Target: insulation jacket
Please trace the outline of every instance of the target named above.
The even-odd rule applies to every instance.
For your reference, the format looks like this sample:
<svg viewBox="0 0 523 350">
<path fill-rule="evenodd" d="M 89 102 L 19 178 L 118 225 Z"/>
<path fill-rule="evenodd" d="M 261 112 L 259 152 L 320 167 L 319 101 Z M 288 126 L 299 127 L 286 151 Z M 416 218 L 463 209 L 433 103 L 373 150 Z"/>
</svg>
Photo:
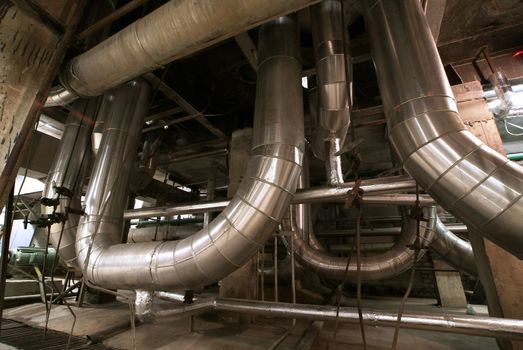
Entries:
<svg viewBox="0 0 523 350">
<path fill-rule="evenodd" d="M 488 147 L 466 129 L 462 121 L 428 24 L 419 1 L 415 0 L 366 0 L 365 5 L 365 20 L 385 111 L 388 121 L 389 139 L 405 170 L 443 207 L 467 225 L 519 258 L 523 258 L 523 178 L 523 168 Z"/>
<path fill-rule="evenodd" d="M 221 214 L 206 227 L 190 237 L 177 241 L 138 243 L 134 244 L 117 244 L 121 232 L 126 191 L 124 184 L 128 177 L 125 172 L 130 170 L 122 154 L 136 155 L 135 134 L 141 129 L 135 127 L 142 124 L 138 114 L 147 103 L 133 93 L 126 96 L 114 96 L 114 102 L 121 98 L 122 118 L 107 118 L 107 123 L 86 198 L 87 204 L 87 218 L 78 232 L 77 251 L 84 274 L 91 282 L 109 288 L 152 290 L 187 290 L 218 281 L 240 267 L 257 252 L 274 231 L 288 207 L 295 192 L 301 168 L 304 145 L 303 114 L 301 82 L 301 62 L 299 52 L 299 31 L 295 19 L 288 17 L 281 17 L 262 26 L 259 35 L 259 61 L 252 148 L 247 170 L 236 194 Z M 117 182 L 118 186 L 110 191 L 108 185 Z M 106 168 L 115 168 L 114 174 Z"/>
</svg>

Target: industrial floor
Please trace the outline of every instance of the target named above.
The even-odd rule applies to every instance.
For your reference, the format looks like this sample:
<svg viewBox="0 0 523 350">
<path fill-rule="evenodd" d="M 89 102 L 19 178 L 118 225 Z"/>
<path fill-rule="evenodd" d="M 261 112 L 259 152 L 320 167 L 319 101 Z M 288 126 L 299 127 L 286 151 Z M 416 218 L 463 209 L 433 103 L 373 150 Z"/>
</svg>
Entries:
<svg viewBox="0 0 523 350">
<path fill-rule="evenodd" d="M 298 321 L 294 327 L 290 320 L 273 319 L 258 317 L 249 325 L 226 324 L 214 313 L 193 318 L 193 332 L 189 331 L 190 319 L 157 319 L 136 326 L 136 349 L 225 349 L 229 350 L 266 349 L 319 349 L 323 350 L 346 349 L 363 349 L 359 327 L 340 324 L 334 341 L 334 322 L 327 323 Z M 120 349 L 133 349 L 133 333 L 130 329 L 130 314 L 128 304 L 116 302 L 109 305 L 99 305 L 95 307 L 71 308 L 77 318 L 73 328 L 73 316 L 66 306 L 54 305 L 50 313 L 48 327 L 53 330 L 69 334 L 72 328 L 74 336 L 81 337 L 95 343 L 102 343 L 109 348 Z M 496 342 L 489 338 L 423 331 L 402 329 L 400 333 L 398 349 L 407 350 L 421 349 L 436 350 L 498 349 Z M 37 328 L 44 328 L 46 310 L 42 303 L 35 303 L 4 310 L 4 319 L 13 320 Z M 393 333 L 393 328 L 365 326 L 367 350 L 390 349 Z M 434 306 L 434 299 L 410 299 L 406 307 L 407 311 L 443 312 L 464 313 L 466 309 L 444 309 Z M 399 301 L 397 298 L 381 298 L 364 301 L 364 307 L 392 310 L 396 309 Z M 485 315 L 487 309 L 482 306 L 473 306 L 474 311 L 479 315 Z M 0 344 L 0 350 L 12 348 L 4 347 Z M 5 342 L 0 334 L 0 343 Z"/>
</svg>

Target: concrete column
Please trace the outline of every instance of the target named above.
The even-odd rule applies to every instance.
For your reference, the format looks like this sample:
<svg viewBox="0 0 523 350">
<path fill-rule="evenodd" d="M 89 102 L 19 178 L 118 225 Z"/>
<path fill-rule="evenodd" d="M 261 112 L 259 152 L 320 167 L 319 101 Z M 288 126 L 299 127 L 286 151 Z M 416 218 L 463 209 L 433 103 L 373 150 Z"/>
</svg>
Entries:
<svg viewBox="0 0 523 350">
<path fill-rule="evenodd" d="M 490 315 L 496 317 L 504 317 L 518 319 L 523 319 L 523 299 L 520 294 L 523 289 L 523 261 L 517 258 L 488 240 L 482 238 L 477 234 L 471 232 L 470 237 L 481 282 L 485 290 Z M 501 138 L 493 117 L 483 96 L 482 88 L 479 82 L 474 82 L 457 85 L 452 87 L 462 119 L 469 130 L 486 144 L 498 152 L 504 154 L 506 153 L 503 147 Z M 523 350 L 523 342 L 498 339 L 498 344 L 501 350 Z"/>
<path fill-rule="evenodd" d="M 252 129 L 249 128 L 236 131 L 232 133 L 229 158 L 229 173 L 228 196 L 230 198 L 235 194 L 243 178 L 250 155 L 252 140 Z M 237 270 L 225 278 L 220 283 L 220 297 L 224 297 L 248 299 L 256 299 L 257 277 L 257 269 L 255 257 Z M 230 321 L 246 321 L 251 320 L 249 316 L 245 317 L 228 313 L 224 315 Z"/>
</svg>

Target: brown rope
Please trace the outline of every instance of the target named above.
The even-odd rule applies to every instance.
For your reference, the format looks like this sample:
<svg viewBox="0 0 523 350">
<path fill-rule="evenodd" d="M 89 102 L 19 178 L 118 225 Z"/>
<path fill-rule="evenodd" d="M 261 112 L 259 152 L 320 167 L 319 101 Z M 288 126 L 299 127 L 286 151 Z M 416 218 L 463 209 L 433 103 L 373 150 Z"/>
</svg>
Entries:
<svg viewBox="0 0 523 350">
<path fill-rule="evenodd" d="M 414 281 L 415 275 L 415 266 L 418 259 L 421 247 L 420 246 L 420 223 L 423 218 L 423 214 L 419 199 L 419 187 L 416 182 L 416 199 L 415 206 L 413 209 L 413 216 L 415 216 L 417 222 L 416 225 L 416 239 L 413 247 L 411 248 L 415 250 L 414 258 L 414 262 L 412 266 L 411 271 L 409 282 L 407 289 L 401 301 L 398 312 L 397 320 L 395 326 L 395 328 L 391 350 L 396 350 L 399 336 L 399 332 L 401 323 L 401 319 L 404 312 L 406 302 L 408 299 L 412 289 Z"/>
</svg>

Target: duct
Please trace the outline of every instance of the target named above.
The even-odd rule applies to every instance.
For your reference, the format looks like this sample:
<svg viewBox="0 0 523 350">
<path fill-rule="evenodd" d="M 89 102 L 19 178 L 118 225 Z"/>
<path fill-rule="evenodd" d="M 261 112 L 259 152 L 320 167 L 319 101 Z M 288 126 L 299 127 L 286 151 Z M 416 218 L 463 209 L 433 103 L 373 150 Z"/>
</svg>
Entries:
<svg viewBox="0 0 523 350">
<path fill-rule="evenodd" d="M 103 97 L 99 115 L 105 115 L 106 124 L 87 190 L 85 199 L 86 209 L 77 232 L 76 249 L 79 266 L 83 269 L 84 276 L 92 280 L 96 280 L 92 275 L 98 272 L 93 268 L 104 255 L 103 247 L 111 243 L 120 242 L 123 225 L 121 214 L 127 205 L 128 186 L 131 172 L 133 168 L 139 142 L 143 120 L 150 97 L 150 87 L 142 80 L 133 80 L 110 92 L 106 93 Z M 125 265 L 125 260 L 120 260 L 120 266 Z"/>
<path fill-rule="evenodd" d="M 486 146 L 464 127 L 428 25 L 419 2 L 415 0 L 373 0 L 365 2 L 365 18 L 385 111 L 388 121 L 389 138 L 405 169 L 439 204 L 465 224 L 519 258 L 523 258 L 523 236 L 520 231 L 523 226 L 523 168 L 514 163 Z"/>
<path fill-rule="evenodd" d="M 96 157 L 101 143 L 101 139 L 105 128 L 105 115 L 99 114 L 97 117 L 91 136 L 91 145 L 93 152 L 93 153 Z"/>
<path fill-rule="evenodd" d="M 327 182 L 328 185 L 336 185 L 344 183 L 344 177 L 342 169 L 342 164 L 340 152 L 341 148 L 342 139 L 334 134 L 328 137 L 325 141 L 325 146 L 327 150 L 327 157 L 325 161 L 325 166 Z"/>
<path fill-rule="evenodd" d="M 350 122 L 350 110 L 352 91 L 352 68 L 347 42 L 348 34 L 344 25 L 343 14 L 343 8 L 341 0 L 325 0 L 320 3 L 311 7 L 311 17 L 313 40 L 316 62 L 316 67 L 318 114 L 319 124 L 316 138 L 320 138 L 327 152 L 325 162 L 327 179 L 327 183 L 331 185 L 344 183 L 341 160 L 341 156 L 337 153 L 341 150 Z"/>
<path fill-rule="evenodd" d="M 90 137 L 98 109 L 99 99 L 94 99 L 77 101 L 73 106 L 65 124 L 64 132 L 47 178 L 41 201 L 42 205 L 41 212 L 51 220 L 59 216 L 56 221 L 61 221 L 66 217 L 67 221 L 54 223 L 50 228 L 49 235 L 49 241 L 57 249 L 61 259 L 71 267 L 76 267 L 75 236 L 80 216 L 70 212 L 69 208 L 80 210 L 81 206 L 80 200 L 81 190 L 91 156 L 89 145 Z"/>
<path fill-rule="evenodd" d="M 172 61 L 189 55 L 235 35 L 244 32 L 278 16 L 293 12 L 317 2 L 319 0 L 274 0 L 269 2 L 265 0 L 223 0 L 215 2 L 184 0 L 171 0 L 146 16 L 128 26 L 93 48 L 69 61 L 60 74 L 62 85 L 72 94 L 83 96 L 97 96 L 105 91 L 142 74 L 159 68 Z M 51 94 L 49 101 L 53 101 L 58 98 Z"/>
<path fill-rule="evenodd" d="M 464 272 L 472 276 L 478 276 L 477 268 L 475 263 L 474 256 L 471 244 L 452 233 L 438 218 L 436 224 L 435 236 L 430 246 L 430 250 L 437 254 L 451 266 L 460 272 Z"/>
<path fill-rule="evenodd" d="M 309 242 L 309 232 L 313 226 L 311 212 L 311 208 L 310 204 L 298 204 L 293 206 L 293 209 L 290 211 L 295 213 L 296 224 L 302 235 L 303 240 L 308 244 Z M 304 155 L 302 170 L 298 182 L 298 189 L 308 188 L 310 185 L 308 161 L 307 152 Z"/>
<path fill-rule="evenodd" d="M 78 95 L 60 85 L 57 85 L 51 89 L 51 90 L 45 103 L 45 107 L 53 107 L 66 105 L 71 103 L 78 99 Z"/>
<path fill-rule="evenodd" d="M 168 225 L 164 225 L 162 226 L 149 226 L 141 228 L 132 228 L 129 232 L 127 242 L 130 243 L 135 243 L 157 241 L 169 241 L 183 239 L 192 235 L 199 231 L 200 227 L 193 225 L 174 226 Z"/>
<path fill-rule="evenodd" d="M 202 298 L 191 304 L 178 306 L 174 309 L 162 310 L 154 314 L 159 317 L 184 317 L 212 311 L 226 311 L 269 316 L 311 320 L 336 321 L 359 324 L 359 314 L 356 308 L 319 305 L 295 304 L 276 302 L 265 302 L 254 300 L 219 298 Z M 501 318 L 448 314 L 425 314 L 404 312 L 399 322 L 401 328 L 426 330 L 450 333 L 517 339 L 523 339 L 523 320 Z M 362 314 L 363 322 L 368 326 L 396 327 L 398 322 L 398 315 L 394 312 L 371 310 L 364 310 Z M 180 295 L 168 296 L 172 293 L 162 293 L 161 298 L 165 300 L 178 301 Z"/>
<path fill-rule="evenodd" d="M 392 177 L 364 180 L 361 183 L 360 188 L 367 194 L 362 198 L 363 203 L 386 204 L 398 204 L 398 200 L 401 199 L 401 204 L 414 204 L 416 196 L 404 194 L 387 196 L 374 194 L 413 190 L 415 187 L 415 182 L 408 177 L 404 176 L 396 176 Z M 124 213 L 125 220 L 165 216 L 164 217 L 176 215 L 201 213 L 209 211 L 219 211 L 225 208 L 232 201 L 220 199 L 212 201 L 204 201 L 171 206 L 155 207 L 127 210 Z M 349 182 L 333 187 L 319 187 L 297 191 L 292 201 L 293 204 L 318 202 L 330 202 L 343 201 L 346 197 L 349 190 L 354 186 L 354 182 Z M 422 205 L 433 205 L 433 200 L 429 197 L 421 196 L 420 200 Z"/>
<path fill-rule="evenodd" d="M 77 251 L 79 259 L 84 267 L 84 276 L 93 283 L 109 288 L 159 290 L 192 289 L 221 279 L 240 267 L 259 250 L 281 219 L 295 191 L 301 166 L 304 141 L 301 81 L 301 67 L 299 53 L 299 32 L 295 21 L 288 17 L 282 17 L 263 26 L 259 34 L 259 63 L 254 123 L 253 146 L 246 174 L 235 196 L 224 211 L 205 228 L 188 238 L 179 241 L 126 244 L 117 244 L 121 228 L 124 200 L 119 194 L 124 189 L 122 175 L 127 169 L 121 169 L 125 163 L 116 168 L 113 160 L 109 169 L 104 159 L 111 157 L 111 149 L 105 134 L 112 128 L 106 127 L 93 177 L 86 197 L 88 218 L 78 232 Z M 108 197 L 107 187 L 118 177 L 117 188 L 112 191 L 114 197 Z M 100 218 L 102 207 L 106 207 L 107 215 Z M 125 126 L 133 125 L 138 131 L 137 126 L 127 120 Z M 114 123 L 115 117 L 108 119 L 108 123 Z M 146 106 L 142 101 L 135 106 Z M 108 174 L 112 168 L 119 171 Z M 86 258 L 90 249 L 90 259 Z M 102 205 L 105 196 L 107 203 Z"/>
<path fill-rule="evenodd" d="M 380 280 L 394 277 L 406 271 L 412 267 L 416 253 L 412 246 L 415 242 L 417 237 L 417 221 L 404 215 L 402 226 L 402 233 L 392 248 L 382 253 L 362 257 L 361 264 L 361 278 L 365 281 Z M 347 269 L 347 257 L 341 257 L 333 256 L 324 251 L 317 250 L 305 244 L 297 230 L 293 228 L 294 250 L 295 256 L 299 263 L 306 268 L 315 272 L 320 276 L 336 279 L 343 279 L 346 273 L 347 278 L 354 280 L 356 277 L 357 266 L 353 258 Z M 431 207 L 425 210 L 425 216 L 428 220 L 426 224 L 423 222 L 420 223 L 420 244 L 421 248 L 418 256 L 418 260 L 423 256 L 426 250 L 433 240 L 436 220 L 436 207 Z M 284 238 L 287 247 L 291 246 L 285 237 Z"/>
</svg>

